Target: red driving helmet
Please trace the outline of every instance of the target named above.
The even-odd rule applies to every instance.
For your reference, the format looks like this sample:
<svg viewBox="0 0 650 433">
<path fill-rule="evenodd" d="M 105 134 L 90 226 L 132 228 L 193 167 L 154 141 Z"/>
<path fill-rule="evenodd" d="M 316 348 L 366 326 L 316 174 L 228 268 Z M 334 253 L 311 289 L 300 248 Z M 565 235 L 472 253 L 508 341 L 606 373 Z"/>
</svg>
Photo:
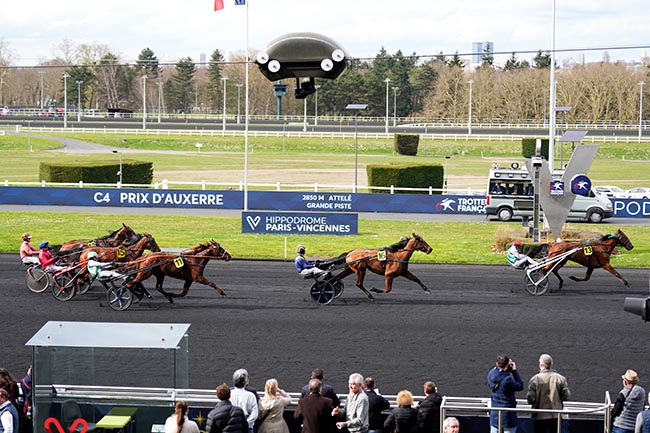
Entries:
<svg viewBox="0 0 650 433">
<path fill-rule="evenodd" d="M 513 245 L 521 247 L 519 246 L 522 246 L 522 242 L 519 240 L 515 240 L 513 243 Z"/>
</svg>

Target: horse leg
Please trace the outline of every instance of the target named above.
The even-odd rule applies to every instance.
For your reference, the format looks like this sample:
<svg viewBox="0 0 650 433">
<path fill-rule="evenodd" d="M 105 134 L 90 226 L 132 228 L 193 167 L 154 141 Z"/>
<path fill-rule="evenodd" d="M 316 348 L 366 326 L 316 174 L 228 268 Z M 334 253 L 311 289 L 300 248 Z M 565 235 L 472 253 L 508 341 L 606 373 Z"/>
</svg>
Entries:
<svg viewBox="0 0 650 433">
<path fill-rule="evenodd" d="M 622 282 L 625 286 L 629 286 L 629 283 L 611 266 L 612 265 L 608 263 L 604 265 L 603 264 L 602 268 L 607 271 L 609 272 Z"/>
<path fill-rule="evenodd" d="M 161 294 L 167 298 L 170 303 L 174 303 L 172 294 L 167 292 L 163 289 L 164 274 L 162 273 L 158 273 L 160 274 L 156 274 L 156 288 Z"/>
<path fill-rule="evenodd" d="M 584 278 L 580 278 L 573 276 L 569 276 L 570 279 L 574 281 L 588 281 L 594 269 L 595 268 L 589 267 L 588 267 Z"/>
<path fill-rule="evenodd" d="M 392 289 L 392 283 L 394 279 L 395 278 L 391 275 L 385 275 L 385 286 L 384 293 L 389 293 Z"/>
<path fill-rule="evenodd" d="M 226 296 L 225 292 L 219 287 L 214 283 L 207 279 L 202 275 L 200 275 L 194 278 L 195 282 L 203 284 L 213 288 L 219 294 L 222 296 Z M 179 296 L 185 296 L 190 286 L 193 281 L 191 279 L 186 285 L 183 290 L 182 294 L 178 295 Z"/>
<path fill-rule="evenodd" d="M 370 300 L 372 302 L 374 302 L 374 298 L 370 292 L 364 287 L 363 282 L 365 277 L 366 269 L 365 267 L 356 267 L 358 268 L 352 270 L 357 274 L 357 279 L 356 286 L 362 290 Z M 375 291 L 380 292 L 373 288 L 372 290 Z"/>
<path fill-rule="evenodd" d="M 173 298 L 174 297 L 182 297 L 186 296 L 193 281 L 190 278 L 189 280 L 185 280 L 184 287 L 183 285 L 183 290 L 179 293 L 169 293 L 169 296 Z"/>
<path fill-rule="evenodd" d="M 425 293 L 429 294 L 431 293 L 429 289 L 420 281 L 421 280 L 409 271 L 407 270 L 403 272 L 401 276 L 402 276 L 410 280 L 415 282 L 420 285 L 420 286 L 424 291 Z"/>
</svg>

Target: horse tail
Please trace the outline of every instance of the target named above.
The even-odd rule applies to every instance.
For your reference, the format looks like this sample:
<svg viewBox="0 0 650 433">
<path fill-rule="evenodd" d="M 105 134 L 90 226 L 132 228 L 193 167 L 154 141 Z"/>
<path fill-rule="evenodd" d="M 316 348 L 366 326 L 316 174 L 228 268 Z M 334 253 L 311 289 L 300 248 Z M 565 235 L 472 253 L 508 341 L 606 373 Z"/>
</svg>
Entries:
<svg viewBox="0 0 650 433">
<path fill-rule="evenodd" d="M 540 256 L 540 257 L 544 257 L 548 255 L 549 245 L 548 243 L 541 243 L 541 244 L 531 247 L 527 254 L 529 257 L 534 258 Z"/>
<path fill-rule="evenodd" d="M 335 258 L 325 261 L 321 262 L 318 267 L 325 270 L 338 266 L 344 263 L 345 263 L 347 255 L 351 250 L 341 254 Z"/>
</svg>

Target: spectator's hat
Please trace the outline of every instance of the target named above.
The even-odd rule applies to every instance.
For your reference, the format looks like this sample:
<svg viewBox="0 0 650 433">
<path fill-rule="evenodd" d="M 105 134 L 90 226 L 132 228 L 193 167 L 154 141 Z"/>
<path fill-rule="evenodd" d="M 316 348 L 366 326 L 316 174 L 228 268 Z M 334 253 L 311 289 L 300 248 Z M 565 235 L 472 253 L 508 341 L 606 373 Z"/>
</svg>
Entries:
<svg viewBox="0 0 650 433">
<path fill-rule="evenodd" d="M 632 384 L 634 384 L 638 383 L 639 379 L 637 374 L 634 370 L 628 369 L 622 377 L 621 375 L 622 379 L 623 379 Z"/>
</svg>

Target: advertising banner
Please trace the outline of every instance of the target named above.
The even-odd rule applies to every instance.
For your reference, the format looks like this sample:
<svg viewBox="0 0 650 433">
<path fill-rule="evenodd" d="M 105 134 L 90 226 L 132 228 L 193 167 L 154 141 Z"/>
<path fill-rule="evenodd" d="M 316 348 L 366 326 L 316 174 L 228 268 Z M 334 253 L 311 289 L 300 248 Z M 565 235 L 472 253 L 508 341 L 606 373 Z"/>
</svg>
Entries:
<svg viewBox="0 0 650 433">
<path fill-rule="evenodd" d="M 358 234 L 358 215 L 351 213 L 342 214 L 338 213 L 307 213 L 285 212 L 242 212 L 242 233 L 271 234 L 308 234 L 331 235 L 354 235 Z"/>
</svg>

